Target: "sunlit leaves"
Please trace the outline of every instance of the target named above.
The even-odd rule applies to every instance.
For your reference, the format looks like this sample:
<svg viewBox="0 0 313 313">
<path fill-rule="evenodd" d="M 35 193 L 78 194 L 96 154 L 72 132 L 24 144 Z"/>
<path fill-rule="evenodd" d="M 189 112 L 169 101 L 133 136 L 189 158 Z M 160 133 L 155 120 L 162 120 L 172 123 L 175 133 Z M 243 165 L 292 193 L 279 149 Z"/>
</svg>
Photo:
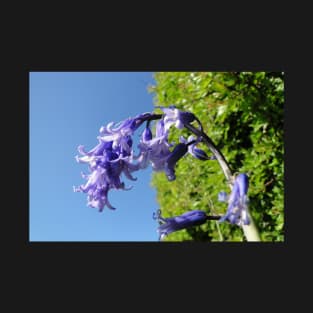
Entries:
<svg viewBox="0 0 313 313">
<path fill-rule="evenodd" d="M 260 230 L 262 240 L 269 241 L 280 241 L 284 239 L 284 145 L 283 138 L 284 74 L 279 72 L 164 72 L 155 74 L 156 85 L 149 89 L 154 93 L 155 105 L 168 106 L 174 104 L 180 109 L 193 112 L 201 121 L 205 131 L 222 151 L 234 172 L 244 172 L 248 174 L 250 179 L 249 193 L 251 212 Z M 211 214 L 224 214 L 226 210 L 225 204 L 217 202 L 217 194 L 223 190 L 228 192 L 224 177 L 216 161 L 203 162 L 187 155 L 178 164 L 176 170 L 177 180 L 169 183 L 163 175 L 154 174 L 152 184 L 157 188 L 157 198 L 163 213 L 168 217 L 181 214 L 188 210 L 204 210 Z M 177 241 L 190 240 L 219 241 L 220 237 L 215 221 L 209 221 L 206 225 L 202 225 L 188 231 L 184 230 L 171 234 L 166 240 Z M 225 241 L 244 241 L 241 229 L 235 226 L 224 223 L 219 227 Z M 179 135 L 183 135 L 187 138 L 189 133 L 185 130 L 172 129 L 170 136 L 170 140 L 178 142 Z M 210 155 L 208 149 L 204 146 L 198 146 Z"/>
</svg>

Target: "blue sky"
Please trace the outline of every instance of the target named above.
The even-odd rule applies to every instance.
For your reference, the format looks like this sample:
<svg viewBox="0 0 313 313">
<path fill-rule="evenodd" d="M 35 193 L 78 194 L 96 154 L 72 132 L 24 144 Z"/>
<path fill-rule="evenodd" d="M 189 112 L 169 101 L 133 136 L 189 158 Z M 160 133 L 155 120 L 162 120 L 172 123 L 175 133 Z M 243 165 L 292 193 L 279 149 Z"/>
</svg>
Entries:
<svg viewBox="0 0 313 313">
<path fill-rule="evenodd" d="M 152 218 L 153 212 L 157 210 L 156 192 L 150 185 L 152 172 L 151 167 L 133 174 L 138 180 L 133 182 L 123 178 L 126 186 L 134 185 L 131 191 L 115 190 L 110 191 L 109 196 L 110 202 L 117 208 L 114 212 L 106 207 L 100 214 L 98 209 L 87 207 L 86 193 L 73 193 L 73 186 L 78 186 L 86 182 L 81 176 L 80 172 L 87 172 L 87 165 L 76 162 L 77 149 L 78 145 L 84 145 L 87 151 L 91 149 L 98 143 L 97 137 L 100 127 L 112 121 L 117 122 L 144 112 L 153 112 L 153 94 L 149 94 L 147 90 L 148 85 L 155 84 L 152 72 L 30 72 L 30 177 L 29 241 L 158 241 L 157 222 Z M 140 136 L 140 130 L 135 133 L 135 140 Z"/>
</svg>

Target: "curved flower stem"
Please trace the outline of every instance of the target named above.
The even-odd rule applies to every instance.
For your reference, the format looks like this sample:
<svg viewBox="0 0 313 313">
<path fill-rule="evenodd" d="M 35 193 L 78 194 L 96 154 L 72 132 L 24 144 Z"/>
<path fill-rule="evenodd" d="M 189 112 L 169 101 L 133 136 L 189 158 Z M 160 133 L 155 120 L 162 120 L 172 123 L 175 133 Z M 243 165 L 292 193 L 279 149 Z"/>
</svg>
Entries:
<svg viewBox="0 0 313 313">
<path fill-rule="evenodd" d="M 199 130 L 193 126 L 189 124 L 187 124 L 184 126 L 196 135 L 196 136 L 201 137 L 203 142 L 207 145 L 210 150 L 214 155 L 219 163 L 226 178 L 230 188 L 232 189 L 234 179 L 229 166 L 225 158 L 213 142 L 204 132 Z"/>
<path fill-rule="evenodd" d="M 218 221 L 215 221 L 216 226 L 218 231 L 219 237 L 219 239 L 221 242 L 225 240 L 224 239 L 220 229 Z"/>
<path fill-rule="evenodd" d="M 158 114 L 144 113 L 146 114 L 142 114 L 142 117 L 138 119 L 136 126 L 137 128 L 139 127 L 145 122 L 149 123 L 154 120 L 158 120 L 158 119 L 162 118 L 163 115 L 162 114 Z"/>
<path fill-rule="evenodd" d="M 209 137 L 202 131 L 196 128 L 190 124 L 185 124 L 185 127 L 195 134 L 197 136 L 202 138 L 201 141 L 205 143 L 216 158 L 225 176 L 229 186 L 231 190 L 234 182 L 234 177 L 226 160 L 224 156 Z M 249 208 L 247 208 L 247 212 L 250 219 L 250 225 L 242 225 L 243 231 L 248 242 L 249 241 L 261 241 L 259 233 L 257 228 L 250 213 Z M 202 125 L 201 128 L 202 130 Z"/>
</svg>

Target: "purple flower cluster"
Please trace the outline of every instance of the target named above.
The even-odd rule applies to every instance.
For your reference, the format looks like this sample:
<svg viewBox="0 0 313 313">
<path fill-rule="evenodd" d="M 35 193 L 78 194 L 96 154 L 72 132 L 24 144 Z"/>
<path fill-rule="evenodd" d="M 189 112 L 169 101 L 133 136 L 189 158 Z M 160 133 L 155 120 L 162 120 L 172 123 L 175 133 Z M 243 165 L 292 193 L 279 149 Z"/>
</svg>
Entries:
<svg viewBox="0 0 313 313">
<path fill-rule="evenodd" d="M 87 205 L 91 207 L 98 208 L 101 212 L 105 206 L 111 209 L 115 209 L 110 203 L 108 199 L 108 193 L 110 189 L 120 189 L 129 190 L 125 187 L 125 183 L 121 181 L 121 173 L 131 180 L 137 180 L 132 176 L 132 172 L 138 170 L 138 165 L 132 164 L 133 154 L 132 146 L 133 142 L 131 137 L 136 130 L 145 120 L 152 115 L 149 113 L 139 115 L 134 118 L 130 118 L 116 125 L 110 123 L 105 127 L 100 127 L 100 136 L 98 136 L 99 144 L 87 153 L 82 145 L 78 147 L 78 152 L 84 156 L 80 157 L 76 156 L 76 160 L 80 163 L 88 163 L 90 174 L 88 175 L 82 173 L 82 177 L 86 179 L 86 183 L 78 187 L 74 187 L 74 191 L 87 193 Z"/>
<path fill-rule="evenodd" d="M 191 123 L 196 118 L 192 113 L 180 111 L 173 106 L 167 108 L 159 107 L 164 113 L 156 124 L 156 129 L 154 138 L 150 127 L 151 121 L 155 119 L 156 114 L 148 113 L 141 114 L 133 118 L 129 118 L 117 124 L 112 122 L 107 125 L 100 128 L 100 134 L 97 138 L 99 142 L 98 145 L 88 152 L 84 151 L 84 146 L 79 146 L 78 151 L 82 156 L 76 156 L 77 163 L 88 163 L 89 175 L 82 173 L 82 177 L 86 179 L 86 183 L 78 187 L 74 187 L 74 191 L 87 193 L 87 205 L 91 207 L 98 208 L 101 212 L 105 206 L 111 209 L 115 209 L 110 203 L 108 199 L 108 192 L 112 189 L 118 189 L 129 190 L 121 180 L 122 173 L 130 180 L 137 180 L 131 174 L 138 170 L 146 168 L 150 163 L 154 171 L 164 171 L 169 181 L 175 180 L 175 167 L 177 163 L 187 152 L 201 160 L 206 160 L 210 159 L 205 152 L 194 146 L 200 141 L 191 137 L 187 140 L 182 137 L 177 145 L 168 143 L 169 130 L 172 125 L 178 128 L 182 128 L 186 124 Z M 134 152 L 132 135 L 146 121 L 146 126 L 141 135 L 138 147 L 140 153 L 136 156 Z"/>
</svg>

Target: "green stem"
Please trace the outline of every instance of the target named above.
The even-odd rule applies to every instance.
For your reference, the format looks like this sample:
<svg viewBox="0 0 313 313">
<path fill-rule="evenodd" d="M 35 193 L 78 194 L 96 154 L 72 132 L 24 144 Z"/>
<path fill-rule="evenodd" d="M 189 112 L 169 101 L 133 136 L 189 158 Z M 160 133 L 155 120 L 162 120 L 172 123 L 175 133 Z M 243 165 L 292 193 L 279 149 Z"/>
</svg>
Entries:
<svg viewBox="0 0 313 313">
<path fill-rule="evenodd" d="M 242 228 L 244 233 L 247 240 L 248 241 L 254 241 L 258 242 L 261 241 L 261 240 L 258 229 L 250 213 L 249 207 L 247 207 L 248 215 L 250 220 L 250 224 L 248 225 L 242 225 Z"/>
<path fill-rule="evenodd" d="M 219 226 L 219 222 L 218 221 L 214 222 L 216 223 L 216 226 L 218 231 L 219 237 L 219 239 L 221 242 L 225 240 L 224 239 Z"/>
<path fill-rule="evenodd" d="M 223 155 L 213 142 L 202 130 L 202 125 L 200 130 L 196 128 L 190 124 L 186 124 L 185 127 L 195 134 L 196 136 L 201 137 L 203 142 L 205 143 L 216 158 L 225 176 L 229 186 L 232 191 L 234 181 L 234 177 L 226 160 Z M 250 225 L 242 225 L 242 228 L 247 241 L 261 241 L 260 237 L 259 232 L 250 213 L 249 208 L 247 208 L 247 212 L 250 219 Z M 198 121 L 200 125 L 202 124 Z"/>
</svg>

